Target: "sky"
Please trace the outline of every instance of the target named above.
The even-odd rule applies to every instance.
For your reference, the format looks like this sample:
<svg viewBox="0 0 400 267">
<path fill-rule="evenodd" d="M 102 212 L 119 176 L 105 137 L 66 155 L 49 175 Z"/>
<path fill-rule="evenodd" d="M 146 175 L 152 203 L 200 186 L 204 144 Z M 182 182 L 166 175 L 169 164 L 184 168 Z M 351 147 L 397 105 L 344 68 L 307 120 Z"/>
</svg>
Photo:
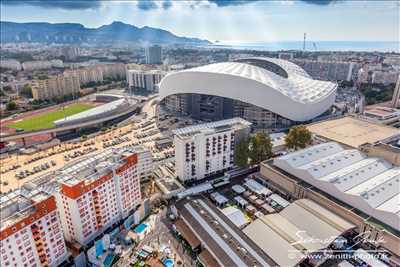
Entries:
<svg viewBox="0 0 400 267">
<path fill-rule="evenodd" d="M 23 22 L 78 23 L 91 28 L 119 21 L 140 27 L 147 26 L 165 29 L 180 36 L 195 37 L 212 41 L 241 42 L 264 42 L 297 41 L 302 40 L 305 31 L 308 40 L 327 41 L 399 41 L 400 27 L 400 2 L 383 0 L 379 1 L 318 0 L 269 0 L 171 0 L 109 1 L 90 0 L 86 1 L 74 0 L 1 0 L 1 21 Z"/>
</svg>

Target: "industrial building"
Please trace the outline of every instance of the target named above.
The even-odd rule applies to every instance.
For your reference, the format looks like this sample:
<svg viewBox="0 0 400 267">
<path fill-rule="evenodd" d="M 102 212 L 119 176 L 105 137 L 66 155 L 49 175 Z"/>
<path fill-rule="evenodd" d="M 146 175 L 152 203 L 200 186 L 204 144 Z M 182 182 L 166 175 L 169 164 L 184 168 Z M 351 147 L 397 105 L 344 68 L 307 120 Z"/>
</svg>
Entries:
<svg viewBox="0 0 400 267">
<path fill-rule="evenodd" d="M 356 231 L 360 234 L 381 242 L 373 243 L 368 245 L 371 250 L 378 249 L 390 251 L 392 255 L 390 260 L 398 264 L 400 260 L 400 249 L 398 245 L 400 241 L 399 228 L 400 223 L 398 203 L 399 195 L 399 187 L 400 168 L 381 158 L 369 157 L 355 149 L 344 149 L 340 144 L 329 142 L 313 146 L 287 155 L 263 162 L 260 166 L 260 179 L 277 188 L 289 199 L 296 199 L 307 198 L 317 203 L 357 226 Z"/>
<path fill-rule="evenodd" d="M 209 262 L 214 264 L 208 266 L 228 266 L 232 267 L 253 266 L 279 266 L 270 257 L 253 242 L 220 211 L 211 203 L 203 197 L 195 197 L 191 199 L 183 199 L 177 202 L 172 210 L 179 219 L 176 224 L 178 231 L 189 243 L 194 250 L 199 253 L 200 259 L 204 262 Z M 208 253 L 207 259 L 202 259 L 203 253 Z"/>
<path fill-rule="evenodd" d="M 314 80 L 302 69 L 293 63 L 281 59 L 269 58 L 248 58 L 230 62 L 217 63 L 180 71 L 169 74 L 160 82 L 160 96 L 162 103 L 168 110 L 184 115 L 189 115 L 196 119 L 215 121 L 235 117 L 241 117 L 251 122 L 253 127 L 274 130 L 284 129 L 296 123 L 310 121 L 319 116 L 328 112 L 335 99 L 337 84 L 330 82 Z"/>
<path fill-rule="evenodd" d="M 249 135 L 250 131 L 250 123 L 240 118 L 234 118 L 225 120 L 181 128 L 173 131 L 174 138 L 176 165 L 176 174 L 179 179 L 184 182 L 188 182 L 198 180 L 215 175 L 234 166 L 234 156 L 235 144 Z"/>
<path fill-rule="evenodd" d="M 346 150 L 336 143 L 332 142 L 321 144 L 274 159 L 274 165 L 292 175 L 299 178 L 350 205 L 356 208 L 399 231 L 400 229 L 399 224 L 400 220 L 398 202 L 400 195 L 400 168 L 393 167 L 391 163 L 379 158 L 371 158 L 367 157 L 357 150 L 353 149 Z"/>
<path fill-rule="evenodd" d="M 292 203 L 280 212 L 265 215 L 254 221 L 243 230 L 244 233 L 278 264 L 276 266 L 295 266 L 307 258 L 312 261 L 312 257 L 307 257 L 311 254 L 318 253 L 326 249 L 342 235 L 348 231 L 352 230 L 356 226 L 312 201 L 307 199 L 301 199 Z"/>
</svg>

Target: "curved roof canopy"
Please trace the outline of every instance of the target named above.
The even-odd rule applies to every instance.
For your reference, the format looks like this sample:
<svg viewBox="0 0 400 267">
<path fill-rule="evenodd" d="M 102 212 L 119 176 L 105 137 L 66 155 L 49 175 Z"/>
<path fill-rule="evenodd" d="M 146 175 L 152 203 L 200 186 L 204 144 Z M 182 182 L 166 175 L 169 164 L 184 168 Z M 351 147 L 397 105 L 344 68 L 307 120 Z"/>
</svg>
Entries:
<svg viewBox="0 0 400 267">
<path fill-rule="evenodd" d="M 163 78 L 160 84 L 160 95 L 162 99 L 170 95 L 190 93 L 197 94 L 213 95 L 235 99 L 269 110 L 291 120 L 298 121 L 304 121 L 312 119 L 326 111 L 334 102 L 337 85 L 331 82 L 314 80 L 300 67 L 290 62 L 281 59 L 265 58 L 247 58 L 232 62 L 216 63 L 172 73 Z"/>
</svg>

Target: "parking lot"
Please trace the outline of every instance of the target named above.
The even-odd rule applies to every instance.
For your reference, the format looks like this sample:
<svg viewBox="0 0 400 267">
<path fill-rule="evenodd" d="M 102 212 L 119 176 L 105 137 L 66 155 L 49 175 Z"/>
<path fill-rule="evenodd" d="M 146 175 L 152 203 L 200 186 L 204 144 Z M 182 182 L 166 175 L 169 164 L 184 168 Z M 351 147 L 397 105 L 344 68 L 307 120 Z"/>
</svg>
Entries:
<svg viewBox="0 0 400 267">
<path fill-rule="evenodd" d="M 155 108 L 151 101 L 144 106 L 143 112 L 144 116 L 124 125 L 111 127 L 112 128 L 75 140 L 55 145 L 53 147 L 26 154 L 18 153 L 11 154 L 7 157 L 0 160 L 0 168 L 1 177 L 0 192 L 7 192 L 13 189 L 18 188 L 21 184 L 30 180 L 49 171 L 53 171 L 61 167 L 70 162 L 93 153 L 97 153 L 103 150 L 111 147 L 120 148 L 126 146 L 135 146 L 140 145 L 148 148 L 152 151 L 154 160 L 160 162 L 167 159 L 172 159 L 174 155 L 174 149 L 172 144 L 161 147 L 155 147 L 156 142 L 167 137 L 165 133 L 161 131 L 156 123 Z"/>
</svg>

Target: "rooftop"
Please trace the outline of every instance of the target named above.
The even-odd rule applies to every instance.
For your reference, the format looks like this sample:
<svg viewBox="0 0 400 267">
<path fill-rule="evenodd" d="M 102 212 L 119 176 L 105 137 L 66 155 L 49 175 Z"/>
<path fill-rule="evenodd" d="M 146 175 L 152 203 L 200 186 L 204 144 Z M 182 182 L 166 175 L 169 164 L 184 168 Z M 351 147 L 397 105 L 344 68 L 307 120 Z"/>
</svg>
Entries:
<svg viewBox="0 0 400 267">
<path fill-rule="evenodd" d="M 357 150 L 353 149 L 346 150 L 336 143 L 330 142 L 317 145 L 274 159 L 274 165 L 288 173 L 295 176 L 304 181 L 364 212 L 377 219 L 382 221 L 398 230 L 398 225 L 400 214 L 400 168 L 395 166 L 381 158 L 368 157 Z"/>
<path fill-rule="evenodd" d="M 378 141 L 383 140 L 396 135 L 400 135 L 400 130 L 392 127 L 370 122 L 352 117 L 342 117 L 344 118 L 335 119 L 314 123 L 307 126 L 307 127 L 312 133 L 329 140 L 341 143 L 350 147 L 358 148 L 361 145 L 367 143 L 374 143 Z"/>
<path fill-rule="evenodd" d="M 372 115 L 375 115 L 380 117 L 385 118 L 388 116 L 400 116 L 400 110 L 392 108 L 384 107 L 378 107 L 368 108 L 368 106 L 364 112 L 364 113 L 368 113 Z"/>
<path fill-rule="evenodd" d="M 197 134 L 204 133 L 215 133 L 221 131 L 225 131 L 233 129 L 244 129 L 242 128 L 250 127 L 251 123 L 241 118 L 233 118 L 231 119 L 221 120 L 219 121 L 201 124 L 196 125 L 173 130 L 173 133 L 181 138 L 186 138 L 191 137 Z"/>
<path fill-rule="evenodd" d="M 307 199 L 300 199 L 291 204 L 279 213 L 266 215 L 253 222 L 244 229 L 244 233 L 250 237 L 254 242 L 276 261 L 279 266 L 294 266 L 304 259 L 303 254 L 307 254 L 324 249 L 339 236 L 345 232 L 355 227 L 355 226 L 333 213 L 314 202 Z M 310 238 L 314 241 L 309 243 Z"/>
<path fill-rule="evenodd" d="M 43 192 L 38 191 L 34 191 L 27 194 L 22 190 L 16 190 L 0 197 L 0 230 L 4 230 L 4 229 L 29 216 L 35 212 L 36 208 L 34 204 L 42 201 L 48 198 L 50 196 Z"/>
<path fill-rule="evenodd" d="M 88 184 L 108 173 L 112 170 L 113 167 L 118 166 L 123 162 L 124 158 L 132 154 L 143 152 L 145 149 L 142 147 L 136 147 L 132 148 L 122 148 L 118 149 L 114 148 L 108 149 L 100 153 L 90 155 L 85 158 L 74 161 L 57 170 L 38 177 L 37 178 L 26 183 L 23 187 L 26 190 L 30 191 L 38 189 L 48 193 L 51 193 L 59 189 L 60 183 L 64 183 L 70 185 L 76 184 L 82 181 Z"/>
<path fill-rule="evenodd" d="M 177 208 L 183 221 L 188 225 L 196 236 L 202 241 L 202 245 L 209 251 L 217 262 L 222 266 L 275 266 L 276 264 L 266 255 L 259 248 L 217 209 L 207 199 L 200 197 L 190 198 L 186 198 L 176 203 Z"/>
<path fill-rule="evenodd" d="M 135 104 L 135 100 L 124 98 L 120 98 L 120 99 L 104 104 L 76 114 L 57 120 L 53 123 L 57 124 L 55 125 L 78 120 L 79 120 L 96 116 L 106 113 L 113 112 L 119 109 L 126 108 Z"/>
</svg>

